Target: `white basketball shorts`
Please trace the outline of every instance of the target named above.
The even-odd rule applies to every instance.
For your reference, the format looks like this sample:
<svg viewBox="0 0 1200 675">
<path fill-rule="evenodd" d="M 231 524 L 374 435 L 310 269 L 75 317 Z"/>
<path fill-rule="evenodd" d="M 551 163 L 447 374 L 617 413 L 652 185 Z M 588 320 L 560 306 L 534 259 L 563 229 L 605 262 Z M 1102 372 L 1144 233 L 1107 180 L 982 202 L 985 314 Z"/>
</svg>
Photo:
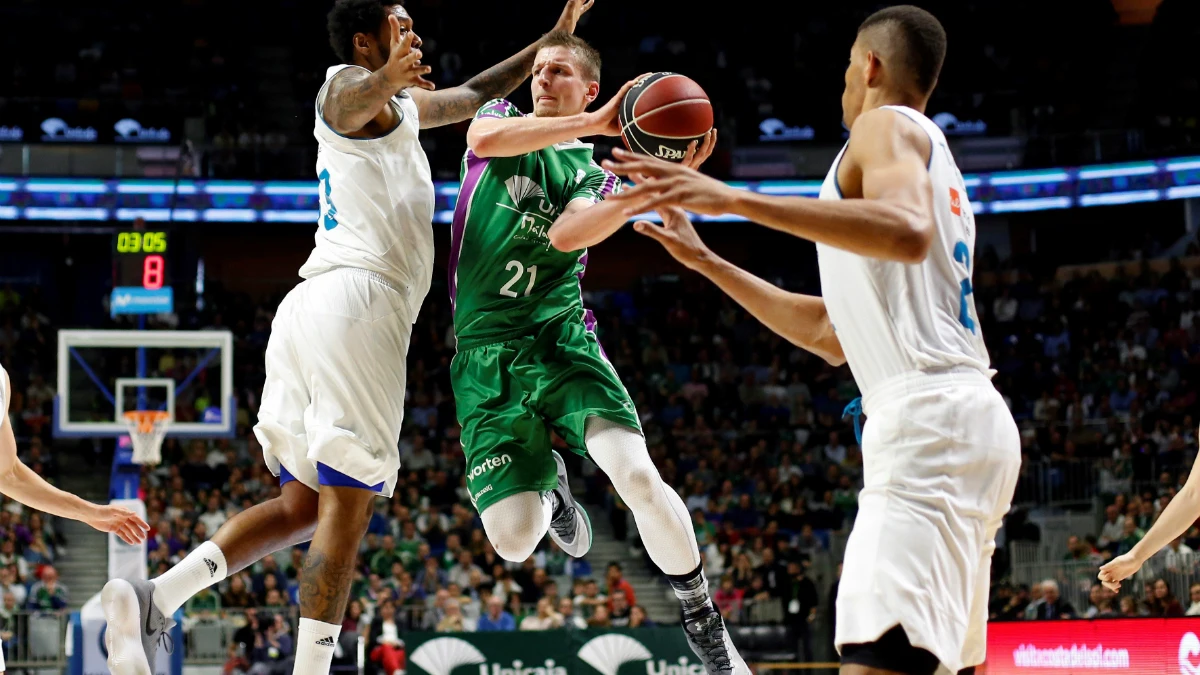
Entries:
<svg viewBox="0 0 1200 675">
<path fill-rule="evenodd" d="M 403 419 L 406 375 L 405 363 L 412 327 L 406 296 L 378 274 L 363 270 L 337 269 L 304 281 L 287 294 L 277 310 L 266 352 L 266 376 L 256 433 L 269 469 L 284 482 L 294 479 L 317 491 L 323 485 L 362 487 L 391 497 L 399 467 L 398 441 Z"/>
<path fill-rule="evenodd" d="M 842 645 L 871 643 L 899 624 L 913 646 L 930 651 L 950 673 L 982 663 L 986 652 L 986 628 L 991 556 L 995 548 L 995 537 L 1013 497 L 1021 460 L 1019 433 L 1009 409 L 986 376 L 973 368 L 957 368 L 935 373 L 916 373 L 892 378 L 873 388 L 863 400 L 867 419 L 862 440 L 864 487 L 859 497 L 859 511 L 847 543 L 837 602 L 835 642 L 840 652 Z"/>
</svg>

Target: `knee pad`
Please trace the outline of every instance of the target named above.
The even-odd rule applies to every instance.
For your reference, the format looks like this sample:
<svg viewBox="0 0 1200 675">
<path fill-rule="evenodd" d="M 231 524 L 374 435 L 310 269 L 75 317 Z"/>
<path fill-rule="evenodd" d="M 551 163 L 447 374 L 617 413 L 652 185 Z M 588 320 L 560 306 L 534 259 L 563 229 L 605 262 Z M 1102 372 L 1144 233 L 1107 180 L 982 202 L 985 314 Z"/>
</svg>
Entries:
<svg viewBox="0 0 1200 675">
<path fill-rule="evenodd" d="M 498 556 L 510 562 L 522 562 L 531 556 L 548 529 L 550 520 L 550 503 L 537 492 L 526 492 L 507 497 L 489 507 L 481 516 L 485 532 Z"/>
</svg>

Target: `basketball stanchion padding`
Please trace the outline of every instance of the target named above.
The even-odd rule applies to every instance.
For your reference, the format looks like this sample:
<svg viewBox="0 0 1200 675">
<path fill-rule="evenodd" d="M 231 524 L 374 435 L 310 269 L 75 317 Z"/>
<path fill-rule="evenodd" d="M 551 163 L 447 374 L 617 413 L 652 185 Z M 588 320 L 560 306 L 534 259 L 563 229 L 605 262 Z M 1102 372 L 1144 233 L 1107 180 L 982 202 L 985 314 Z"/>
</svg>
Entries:
<svg viewBox="0 0 1200 675">
<path fill-rule="evenodd" d="M 165 411 L 152 411 L 136 410 L 123 413 L 124 419 L 128 428 L 133 448 L 132 461 L 137 464 L 153 466 L 161 464 L 161 447 L 170 425 L 170 414 Z"/>
</svg>

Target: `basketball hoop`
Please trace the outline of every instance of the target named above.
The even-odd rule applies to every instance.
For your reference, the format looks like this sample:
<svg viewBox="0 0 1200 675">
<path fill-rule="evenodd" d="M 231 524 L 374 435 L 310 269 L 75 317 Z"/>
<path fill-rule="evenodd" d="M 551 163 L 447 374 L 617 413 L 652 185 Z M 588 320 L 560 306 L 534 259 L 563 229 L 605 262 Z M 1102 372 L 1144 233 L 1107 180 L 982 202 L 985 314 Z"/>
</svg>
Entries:
<svg viewBox="0 0 1200 675">
<path fill-rule="evenodd" d="M 161 463 L 161 447 L 171 422 L 169 413 L 164 411 L 151 411 L 137 410 L 126 412 L 123 415 L 133 447 L 133 455 L 132 459 L 134 463 L 153 466 Z"/>
</svg>

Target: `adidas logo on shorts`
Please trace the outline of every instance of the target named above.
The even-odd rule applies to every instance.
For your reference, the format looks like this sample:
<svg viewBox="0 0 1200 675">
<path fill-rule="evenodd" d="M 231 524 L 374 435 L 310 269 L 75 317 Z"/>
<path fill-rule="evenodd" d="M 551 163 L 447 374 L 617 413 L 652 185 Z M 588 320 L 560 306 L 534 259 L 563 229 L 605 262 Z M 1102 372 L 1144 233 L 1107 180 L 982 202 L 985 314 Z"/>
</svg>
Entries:
<svg viewBox="0 0 1200 675">
<path fill-rule="evenodd" d="M 467 480 L 473 480 L 496 468 L 512 462 L 511 456 L 507 454 L 503 454 L 498 458 L 488 458 L 468 471 L 467 476 Z"/>
</svg>

